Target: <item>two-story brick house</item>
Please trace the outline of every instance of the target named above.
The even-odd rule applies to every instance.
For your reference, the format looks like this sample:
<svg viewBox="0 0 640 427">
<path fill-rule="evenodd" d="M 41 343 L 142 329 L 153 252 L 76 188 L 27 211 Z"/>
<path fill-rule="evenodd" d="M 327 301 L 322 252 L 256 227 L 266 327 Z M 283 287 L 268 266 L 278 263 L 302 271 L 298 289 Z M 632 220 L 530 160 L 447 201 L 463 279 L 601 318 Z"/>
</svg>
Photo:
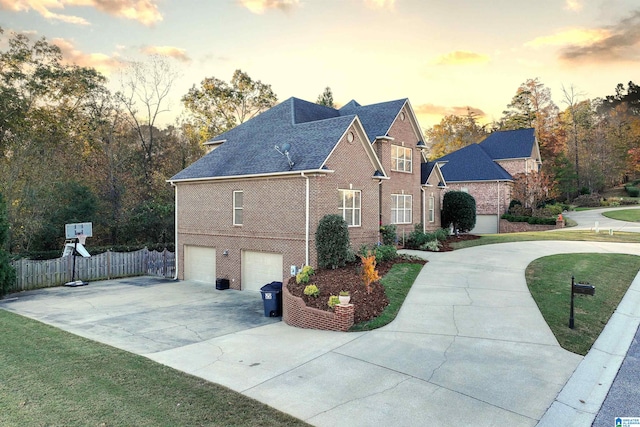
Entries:
<svg viewBox="0 0 640 427">
<path fill-rule="evenodd" d="M 497 233 L 499 229 L 499 217 L 507 211 L 512 195 L 514 176 L 522 173 L 527 174 L 539 171 L 541 163 L 540 151 L 533 128 L 494 132 L 479 144 L 472 144 L 435 160 L 433 163 L 438 164 L 446 182 L 448 191 L 465 191 L 472 195 L 476 201 L 476 227 L 470 232 L 476 234 Z"/>
<path fill-rule="evenodd" d="M 291 266 L 316 265 L 315 232 L 320 219 L 327 214 L 341 214 L 348 224 L 352 247 L 357 251 L 361 245 L 372 245 L 379 241 L 379 224 L 397 224 L 399 237 L 414 229 L 414 224 L 423 222 L 428 229 L 440 227 L 439 203 L 444 180 L 437 164 L 423 177 L 422 133 L 409 101 L 405 99 L 364 106 L 352 101 L 339 110 L 291 98 L 208 142 L 213 150 L 169 180 L 175 189 L 176 217 L 176 244 L 179 278 L 213 282 L 218 278 L 228 279 L 232 288 L 254 290 L 271 281 L 282 281 L 290 276 Z"/>
</svg>

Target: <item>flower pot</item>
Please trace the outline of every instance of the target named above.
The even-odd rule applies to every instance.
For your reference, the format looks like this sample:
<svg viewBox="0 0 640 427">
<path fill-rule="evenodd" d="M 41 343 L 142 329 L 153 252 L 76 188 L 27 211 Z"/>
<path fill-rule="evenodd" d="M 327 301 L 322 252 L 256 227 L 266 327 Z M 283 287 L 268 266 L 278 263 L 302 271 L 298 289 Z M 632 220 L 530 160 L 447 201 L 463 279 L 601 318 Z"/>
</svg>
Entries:
<svg viewBox="0 0 640 427">
<path fill-rule="evenodd" d="M 341 305 L 344 305 L 349 304 L 350 300 L 350 296 L 346 295 L 348 296 L 339 296 L 339 300 Z"/>
</svg>

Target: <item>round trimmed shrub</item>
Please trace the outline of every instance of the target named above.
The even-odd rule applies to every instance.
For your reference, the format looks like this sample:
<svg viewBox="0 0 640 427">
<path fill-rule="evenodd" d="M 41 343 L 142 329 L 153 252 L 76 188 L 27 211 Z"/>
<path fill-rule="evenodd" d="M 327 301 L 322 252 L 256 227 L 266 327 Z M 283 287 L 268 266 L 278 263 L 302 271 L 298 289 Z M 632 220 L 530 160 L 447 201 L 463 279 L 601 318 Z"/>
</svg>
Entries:
<svg viewBox="0 0 640 427">
<path fill-rule="evenodd" d="M 445 194 L 443 199 L 442 218 L 442 226 L 447 227 L 453 225 L 454 230 L 462 232 L 467 232 L 475 227 L 476 221 L 476 203 L 474 197 L 467 193 L 460 191 L 450 191 Z"/>
</svg>

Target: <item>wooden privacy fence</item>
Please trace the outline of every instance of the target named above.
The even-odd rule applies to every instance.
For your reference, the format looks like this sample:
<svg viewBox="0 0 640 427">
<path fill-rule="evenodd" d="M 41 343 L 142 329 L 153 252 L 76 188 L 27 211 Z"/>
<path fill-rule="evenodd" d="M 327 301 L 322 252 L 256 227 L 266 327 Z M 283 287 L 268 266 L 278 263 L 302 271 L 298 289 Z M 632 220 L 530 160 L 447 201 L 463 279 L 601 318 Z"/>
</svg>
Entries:
<svg viewBox="0 0 640 427">
<path fill-rule="evenodd" d="M 75 260 L 75 280 L 91 281 L 142 275 L 153 275 L 165 277 L 173 277 L 175 273 L 175 253 L 165 250 L 161 252 L 149 250 L 145 248 L 134 252 L 107 252 L 87 258 L 77 256 Z M 72 280 L 73 272 L 73 256 L 47 260 L 32 260 L 22 259 L 11 263 L 16 271 L 16 282 L 10 292 L 22 291 L 62 285 Z"/>
</svg>

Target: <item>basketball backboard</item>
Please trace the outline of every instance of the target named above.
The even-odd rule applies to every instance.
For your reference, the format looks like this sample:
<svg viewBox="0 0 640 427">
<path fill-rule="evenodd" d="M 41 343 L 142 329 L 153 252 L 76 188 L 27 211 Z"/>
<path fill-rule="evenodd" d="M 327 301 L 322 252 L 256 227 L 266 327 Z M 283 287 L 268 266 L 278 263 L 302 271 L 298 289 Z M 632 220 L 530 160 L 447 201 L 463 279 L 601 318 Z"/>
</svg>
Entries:
<svg viewBox="0 0 640 427">
<path fill-rule="evenodd" d="M 87 237 L 92 237 L 92 222 L 88 222 L 84 223 L 74 223 L 65 225 L 65 239 L 72 239 L 79 235 L 83 235 Z"/>
</svg>

